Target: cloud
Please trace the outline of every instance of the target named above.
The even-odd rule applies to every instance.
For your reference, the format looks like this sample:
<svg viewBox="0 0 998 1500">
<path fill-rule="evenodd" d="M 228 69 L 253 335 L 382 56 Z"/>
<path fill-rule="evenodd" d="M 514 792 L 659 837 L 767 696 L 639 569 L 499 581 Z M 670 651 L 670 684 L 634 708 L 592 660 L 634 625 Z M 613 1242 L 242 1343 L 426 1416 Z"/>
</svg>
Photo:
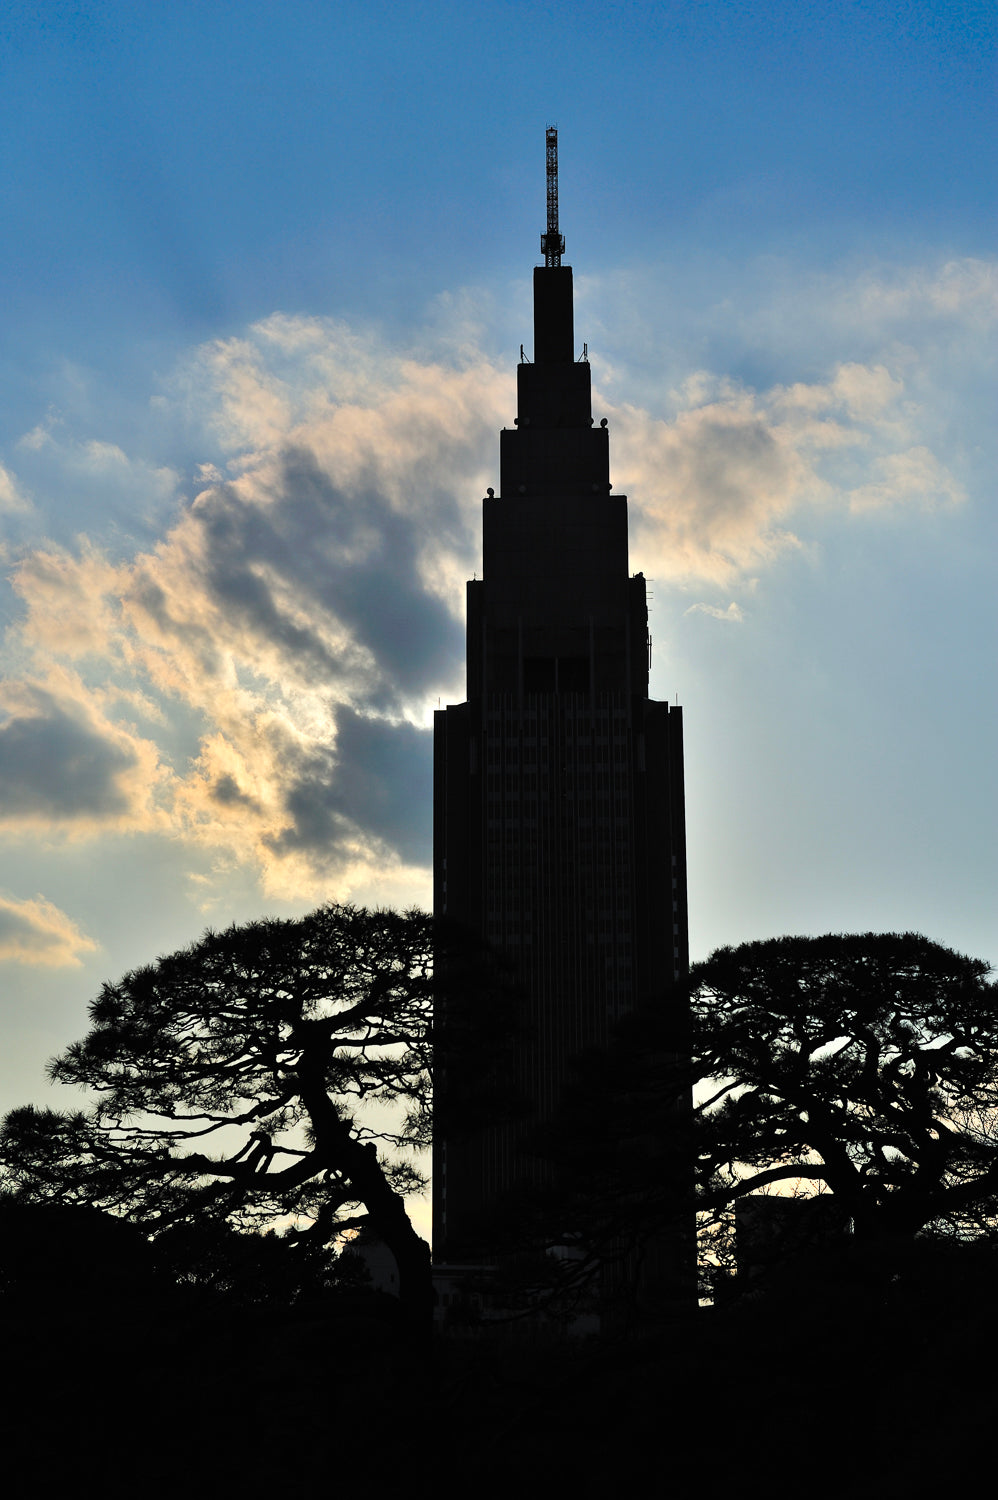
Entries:
<svg viewBox="0 0 998 1500">
<path fill-rule="evenodd" d="M 429 862 L 430 709 L 441 696 L 459 697 L 464 581 L 477 565 L 477 503 L 495 460 L 496 432 L 512 411 L 513 381 L 479 356 L 457 368 L 405 358 L 322 321 L 274 318 L 237 340 L 199 350 L 175 391 L 198 407 L 230 449 L 225 463 L 200 467 L 202 487 L 155 546 L 115 562 L 86 542 L 74 550 L 45 545 L 26 555 L 13 581 L 26 609 L 18 641 L 31 670 L 10 692 L 6 763 L 0 730 L 0 815 L 9 826 L 48 819 L 53 828 L 168 826 L 177 837 L 256 868 L 271 895 L 344 894 L 356 884 Z M 107 443 L 89 451 L 94 461 L 119 469 L 124 456 Z M 144 797 L 133 782 L 140 765 L 147 783 Z"/>
<path fill-rule="evenodd" d="M 723 621 L 741 623 L 744 618 L 743 609 L 733 600 L 726 608 L 711 605 L 702 602 L 693 605 L 683 612 L 686 614 L 701 613 Z"/>
<path fill-rule="evenodd" d="M 29 608 L 29 619 L 18 632 L 30 651 L 45 660 L 74 661 L 89 655 L 104 655 L 113 652 L 121 614 L 114 601 L 126 574 L 107 563 L 101 554 L 84 537 L 76 554 L 48 545 L 33 549 L 22 559 L 11 581 Z"/>
<path fill-rule="evenodd" d="M 586 329 L 603 393 L 618 406 L 629 403 L 659 415 L 669 411 L 693 369 L 736 373 L 743 387 L 763 393 L 778 386 L 827 383 L 830 370 L 883 368 L 906 388 L 903 401 L 916 425 L 915 441 L 958 447 L 965 441 L 978 444 L 993 424 L 995 352 L 994 328 L 998 315 L 998 260 L 967 257 L 925 264 L 871 263 L 818 270 L 787 257 L 763 256 L 753 261 L 695 260 L 668 267 L 631 267 L 626 274 L 580 279 L 578 326 Z"/>
<path fill-rule="evenodd" d="M 0 723 L 0 820 L 7 829 L 44 828 L 76 835 L 99 829 L 146 829 L 162 824 L 163 816 L 153 805 L 163 776 L 156 747 L 101 714 L 97 699 L 68 674 L 54 672 L 48 683 L 28 681 L 7 684 L 0 695 L 0 711 L 7 716 Z"/>
<path fill-rule="evenodd" d="M 415 865 L 427 857 L 432 803 L 432 734 L 430 729 L 406 723 L 397 725 L 344 708 L 338 716 L 336 754 L 326 776 L 311 773 L 301 776 L 290 798 L 297 808 L 293 837 L 297 842 L 309 839 L 315 848 L 329 844 L 328 829 L 332 819 L 352 824 L 397 851 L 403 860 Z"/>
<path fill-rule="evenodd" d="M 101 438 L 75 435 L 64 418 L 50 411 L 44 421 L 18 439 L 19 466 L 35 500 L 36 510 L 47 504 L 46 518 L 49 525 L 61 514 L 68 536 L 79 530 L 78 518 L 97 506 L 105 519 L 117 511 L 117 517 L 126 530 L 144 522 L 156 524 L 166 507 L 176 502 L 180 480 L 177 469 L 126 452 L 120 443 Z M 3 501 L 3 485 L 0 479 L 0 507 Z M 22 493 L 19 508 L 27 506 Z"/>
<path fill-rule="evenodd" d="M 37 425 L 18 440 L 17 446 L 21 449 L 36 453 L 53 441 L 50 428 L 53 424 L 53 418 Z"/>
<path fill-rule="evenodd" d="M 752 393 L 729 392 L 703 405 L 678 413 L 673 420 L 657 419 L 646 412 L 627 407 L 613 414 L 612 435 L 620 486 L 639 498 L 633 509 L 634 550 L 652 576 L 693 577 L 727 580 L 743 569 L 757 568 L 782 551 L 799 544 L 795 535 L 779 524 L 799 500 L 807 474 L 802 458 L 766 414 Z"/>
<path fill-rule="evenodd" d="M 397 888 L 429 863 L 430 713 L 437 702 L 461 698 L 464 582 L 480 565 L 480 496 L 497 481 L 498 431 L 516 411 L 512 372 L 483 355 L 469 329 L 417 355 L 333 320 L 274 316 L 234 338 L 197 349 L 161 399 L 171 421 L 179 407 L 202 426 L 210 456 L 192 465 L 197 484 L 147 545 L 111 557 L 85 538 L 70 548 L 41 543 L 23 555 L 13 581 L 25 613 L 7 641 L 17 667 L 0 699 L 0 826 L 15 835 L 39 828 L 71 836 L 156 830 L 209 854 L 218 869 L 236 865 L 256 871 L 267 894 L 302 899 Z M 873 508 L 899 518 L 959 501 L 963 489 L 926 431 L 924 385 L 909 345 L 895 344 L 755 385 L 693 365 L 655 402 L 637 399 L 606 371 L 615 485 L 630 493 L 634 565 L 686 588 L 715 584 L 732 602 L 694 604 L 691 610 L 734 623 L 742 618 L 733 594 L 806 545 L 812 515 L 859 527 Z M 61 430 L 27 446 L 77 481 L 82 472 L 157 515 L 176 471 L 130 458 L 122 445 L 72 436 Z M 987 278 L 948 280 L 955 297 L 983 307 Z M 941 290 L 917 304 L 939 318 L 955 316 Z M 892 339 L 906 316 L 895 297 Z"/>
<path fill-rule="evenodd" d="M 918 431 L 917 412 L 907 400 L 905 381 L 881 363 L 867 365 L 851 362 L 835 367 L 827 380 L 773 386 L 761 391 L 696 371 L 673 396 L 675 414 L 662 418 L 632 406 L 604 403 L 613 416 L 614 468 L 624 488 L 638 498 L 633 510 L 634 552 L 645 571 L 659 579 L 708 580 L 729 586 L 802 545 L 799 529 L 810 509 L 836 509 L 845 514 L 906 505 L 928 509 L 962 500 L 963 487 L 926 445 L 912 442 Z"/>
<path fill-rule="evenodd" d="M 949 259 L 937 267 L 904 267 L 871 271 L 848 289 L 843 300 L 855 308 L 857 317 L 868 323 L 872 319 L 910 324 L 913 319 L 928 316 L 947 322 L 957 321 L 987 327 L 998 321 L 998 263 L 973 257 Z"/>
<path fill-rule="evenodd" d="M 30 502 L 24 494 L 16 477 L 10 470 L 0 464 L 0 512 L 21 512 L 31 510 Z"/>
<path fill-rule="evenodd" d="M 0 961 L 51 967 L 78 967 L 81 963 L 81 955 L 96 951 L 98 945 L 84 934 L 69 917 L 41 895 L 23 900 L 0 894 Z"/>
<path fill-rule="evenodd" d="M 872 467 L 873 477 L 870 482 L 857 486 L 849 492 L 849 509 L 856 512 L 913 503 L 927 509 L 961 502 L 965 498 L 964 489 L 925 446 L 917 446 L 898 453 L 881 456 Z"/>
</svg>

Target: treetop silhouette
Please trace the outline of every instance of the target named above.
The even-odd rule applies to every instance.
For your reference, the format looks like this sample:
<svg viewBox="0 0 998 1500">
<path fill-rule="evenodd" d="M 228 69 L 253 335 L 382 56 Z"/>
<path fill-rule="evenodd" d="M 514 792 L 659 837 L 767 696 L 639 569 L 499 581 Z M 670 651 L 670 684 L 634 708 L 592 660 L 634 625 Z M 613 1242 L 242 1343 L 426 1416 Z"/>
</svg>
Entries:
<svg viewBox="0 0 998 1500">
<path fill-rule="evenodd" d="M 860 1237 L 910 1237 L 929 1226 L 960 1234 L 989 1228 L 998 1207 L 998 1157 L 995 1129 L 998 1104 L 998 989 L 989 979 L 990 967 L 915 934 L 866 934 L 778 938 L 720 949 L 693 969 L 691 1048 L 695 1075 L 700 1079 L 697 1171 L 702 1205 L 720 1207 L 749 1192 L 804 1184 L 807 1191 L 832 1191 Z"/>
<path fill-rule="evenodd" d="M 91 1031 L 49 1066 L 53 1080 L 81 1086 L 95 1097 L 90 1109 L 64 1113 L 27 1107 L 7 1115 L 0 1140 L 7 1185 L 23 1201 L 83 1202 L 128 1217 L 152 1235 L 211 1220 L 241 1230 L 259 1230 L 282 1220 L 294 1226 L 289 1241 L 325 1241 L 363 1222 L 387 1243 L 398 1263 L 402 1300 L 421 1321 L 430 1315 L 429 1250 L 408 1219 L 403 1198 L 425 1184 L 415 1156 L 429 1142 L 431 1123 L 431 1020 L 434 995 L 434 962 L 444 941 L 429 916 L 328 905 L 301 919 L 260 921 L 215 934 L 105 987 L 90 1008 Z M 449 983 L 470 983 L 468 966 L 451 950 L 445 965 Z M 480 963 L 475 983 L 486 984 Z"/>
</svg>

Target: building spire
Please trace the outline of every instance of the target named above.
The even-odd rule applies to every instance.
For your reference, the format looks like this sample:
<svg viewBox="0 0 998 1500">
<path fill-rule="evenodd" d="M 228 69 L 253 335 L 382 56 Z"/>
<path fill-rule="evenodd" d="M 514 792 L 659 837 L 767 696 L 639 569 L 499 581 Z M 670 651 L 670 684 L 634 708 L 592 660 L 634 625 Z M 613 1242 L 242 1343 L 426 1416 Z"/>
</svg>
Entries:
<svg viewBox="0 0 998 1500">
<path fill-rule="evenodd" d="M 546 132 L 547 212 L 547 230 L 541 237 L 541 250 L 544 255 L 546 267 L 561 267 L 561 257 L 565 250 L 565 241 L 559 230 L 558 193 L 558 133 L 556 127 L 549 127 Z"/>
</svg>

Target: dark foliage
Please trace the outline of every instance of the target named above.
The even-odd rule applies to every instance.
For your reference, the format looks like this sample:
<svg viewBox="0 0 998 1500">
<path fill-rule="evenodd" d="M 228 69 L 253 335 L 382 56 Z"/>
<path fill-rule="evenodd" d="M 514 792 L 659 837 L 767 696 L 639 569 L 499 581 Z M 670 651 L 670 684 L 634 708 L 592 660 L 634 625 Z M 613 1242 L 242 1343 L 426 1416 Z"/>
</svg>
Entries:
<svg viewBox="0 0 998 1500">
<path fill-rule="evenodd" d="M 737 1197 L 771 1187 L 778 1191 L 831 1192 L 862 1239 L 907 1238 L 927 1229 L 963 1235 L 991 1228 L 998 1205 L 996 1133 L 998 1098 L 998 990 L 989 980 L 990 967 L 912 933 L 786 938 L 721 949 L 693 970 L 691 1053 L 698 1090 L 698 1180 L 701 1207 L 723 1212 Z"/>
<path fill-rule="evenodd" d="M 6 1186 L 21 1202 L 87 1204 L 127 1218 L 194 1266 L 200 1243 L 203 1275 L 233 1259 L 277 1255 L 319 1268 L 331 1239 L 361 1222 L 387 1243 L 398 1263 L 402 1299 L 422 1322 L 430 1315 L 429 1251 L 408 1220 L 403 1197 L 424 1185 L 416 1156 L 429 1142 L 431 1119 L 431 1018 L 434 995 L 434 960 L 445 950 L 448 985 L 478 985 L 481 1012 L 487 1013 L 493 978 L 476 954 L 443 938 L 427 916 L 327 906 L 300 920 L 262 921 L 214 935 L 104 987 L 91 1009 L 92 1031 L 51 1065 L 52 1078 L 87 1089 L 95 1103 L 83 1112 L 19 1109 L 5 1119 L 0 1144 Z M 254 1234 L 277 1223 L 289 1226 L 281 1240 L 241 1247 L 231 1232 Z"/>
<path fill-rule="evenodd" d="M 851 1230 L 864 1243 L 899 1243 L 924 1234 L 960 1239 L 992 1234 L 998 1214 L 998 994 L 987 966 L 913 934 L 862 935 L 779 939 L 720 950 L 692 970 L 690 1014 L 628 1017 L 608 1049 L 581 1056 L 557 1117 L 530 1140 L 540 1184 L 505 1206 L 504 1222 L 521 1230 L 520 1242 L 568 1247 L 559 1257 L 521 1261 L 534 1285 L 546 1285 L 559 1296 L 598 1291 L 605 1304 L 607 1286 L 681 1288 L 694 1212 L 700 1217 L 701 1292 L 713 1296 L 735 1284 L 735 1220 L 739 1219 L 742 1281 L 770 1269 L 786 1277 L 790 1261 L 829 1252 Z"/>
<path fill-rule="evenodd" d="M 57 1302 L 61 1307 L 86 1302 L 91 1304 L 131 1297 L 155 1297 L 171 1289 L 171 1278 L 162 1275 L 154 1248 L 136 1226 L 88 1206 L 53 1203 L 26 1203 L 0 1197 L 0 1298 L 8 1309 L 13 1302 Z"/>
</svg>

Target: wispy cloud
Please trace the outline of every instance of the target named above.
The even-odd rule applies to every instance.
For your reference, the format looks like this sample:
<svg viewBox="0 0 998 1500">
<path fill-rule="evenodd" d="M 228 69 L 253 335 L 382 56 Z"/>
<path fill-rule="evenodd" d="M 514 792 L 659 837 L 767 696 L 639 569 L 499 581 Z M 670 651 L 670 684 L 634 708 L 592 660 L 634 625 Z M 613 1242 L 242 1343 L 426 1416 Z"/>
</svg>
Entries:
<svg viewBox="0 0 998 1500">
<path fill-rule="evenodd" d="M 0 962 L 53 967 L 79 967 L 84 954 L 96 951 L 98 945 L 83 933 L 70 918 L 42 896 L 21 900 L 0 893 Z"/>
<path fill-rule="evenodd" d="M 843 289 L 842 304 L 854 309 L 856 318 L 868 326 L 872 320 L 880 324 L 900 321 L 909 327 L 913 319 L 935 318 L 945 323 L 963 323 L 986 329 L 998 322 L 998 263 L 973 256 L 949 259 L 937 267 L 904 267 L 876 269 L 857 279 L 853 285 Z"/>
<path fill-rule="evenodd" d="M 30 507 L 30 503 L 17 477 L 6 467 L 0 464 L 0 512 L 10 512 L 27 511 Z"/>
<path fill-rule="evenodd" d="M 76 435 L 64 417 L 52 409 L 43 421 L 21 436 L 15 446 L 19 491 L 29 487 L 38 510 L 65 508 L 69 515 L 87 514 L 97 504 L 105 515 L 117 514 L 121 518 L 156 521 L 176 496 L 181 477 L 176 469 L 126 452 L 120 443 L 87 435 Z"/>
<path fill-rule="evenodd" d="M 701 602 L 691 606 L 683 613 L 688 614 L 701 613 L 713 618 L 731 623 L 741 623 L 744 619 L 743 609 L 733 601 L 725 608 Z"/>
</svg>

